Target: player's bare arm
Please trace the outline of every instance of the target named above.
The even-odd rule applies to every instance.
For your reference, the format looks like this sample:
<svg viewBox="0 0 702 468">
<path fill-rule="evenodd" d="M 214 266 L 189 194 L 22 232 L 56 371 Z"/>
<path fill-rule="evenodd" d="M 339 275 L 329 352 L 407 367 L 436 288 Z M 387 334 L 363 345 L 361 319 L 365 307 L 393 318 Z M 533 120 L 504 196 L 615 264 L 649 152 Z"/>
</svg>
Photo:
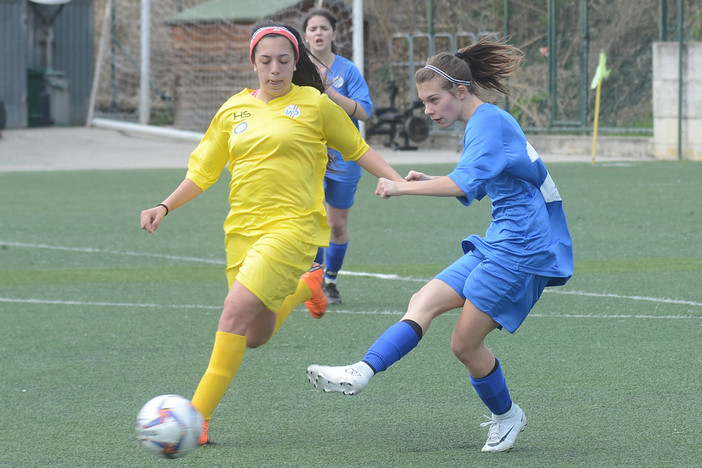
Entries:
<svg viewBox="0 0 702 468">
<path fill-rule="evenodd" d="M 404 180 L 399 182 L 390 180 L 383 178 L 379 179 L 375 193 L 383 198 L 388 198 L 392 196 L 409 195 L 418 195 L 448 197 L 453 196 L 463 196 L 464 194 L 460 188 L 447 176 L 441 176 L 428 179 L 424 179 L 408 181 Z"/>
<path fill-rule="evenodd" d="M 398 181 L 402 181 L 403 179 L 376 151 L 371 148 L 369 148 L 364 155 L 356 161 L 363 169 L 379 178 L 385 178 Z"/>
<path fill-rule="evenodd" d="M 183 205 L 203 192 L 195 183 L 188 179 L 184 179 L 178 187 L 160 204 L 150 209 L 145 210 L 141 212 L 141 228 L 152 235 L 158 227 L 160 223 L 168 213 Z"/>
<path fill-rule="evenodd" d="M 405 178 L 406 181 L 413 181 L 428 180 L 437 178 L 439 176 L 434 176 L 428 175 L 419 171 L 411 170 Z"/>
</svg>

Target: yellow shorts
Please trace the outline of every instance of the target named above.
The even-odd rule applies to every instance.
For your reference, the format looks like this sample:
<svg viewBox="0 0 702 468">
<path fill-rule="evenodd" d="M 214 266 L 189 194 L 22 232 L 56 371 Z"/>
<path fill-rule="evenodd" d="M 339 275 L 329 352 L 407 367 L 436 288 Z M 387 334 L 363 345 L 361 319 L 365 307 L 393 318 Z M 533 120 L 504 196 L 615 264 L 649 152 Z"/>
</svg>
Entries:
<svg viewBox="0 0 702 468">
<path fill-rule="evenodd" d="M 318 247 L 295 239 L 288 235 L 277 233 L 270 233 L 259 236 L 246 236 L 235 234 L 229 234 L 225 236 L 225 246 L 227 257 L 226 273 L 229 289 L 237 280 L 260 299 L 267 308 L 277 313 L 285 297 L 295 292 L 297 287 L 300 276 L 310 268 L 317 253 Z"/>
</svg>

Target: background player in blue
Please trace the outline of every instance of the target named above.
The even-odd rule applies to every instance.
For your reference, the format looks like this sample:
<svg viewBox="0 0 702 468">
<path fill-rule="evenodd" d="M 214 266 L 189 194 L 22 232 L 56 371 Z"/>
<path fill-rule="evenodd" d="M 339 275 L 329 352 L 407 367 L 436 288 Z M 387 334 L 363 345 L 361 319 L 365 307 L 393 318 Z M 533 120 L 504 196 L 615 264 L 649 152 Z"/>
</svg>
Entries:
<svg viewBox="0 0 702 468">
<path fill-rule="evenodd" d="M 386 330 L 370 348 L 362 360 L 349 366 L 308 366 L 308 378 L 320 390 L 356 394 L 364 389 L 373 375 L 386 369 L 416 347 L 434 318 L 449 310 L 462 309 L 454 329 L 451 344 L 452 351 L 469 371 L 471 384 L 493 415 L 483 424 L 491 426 L 482 452 L 498 452 L 510 449 L 527 421 L 523 410 L 512 401 L 500 363 L 483 341 L 493 329 L 504 328 L 512 334 L 519 327 L 546 287 L 564 284 L 573 273 L 572 246 L 559 193 L 544 165 L 516 122 L 506 111 L 479 99 L 475 87 L 507 93 L 503 80 L 518 68 L 522 54 L 514 47 L 500 42 L 484 39 L 453 54 L 443 53 L 429 59 L 426 66 L 415 73 L 419 98 L 425 103 L 425 113 L 444 129 L 457 121 L 466 122 L 462 155 L 456 168 L 446 176 L 431 176 L 412 170 L 402 182 L 379 179 L 377 193 L 384 198 L 402 195 L 456 196 L 465 206 L 488 195 L 492 204 L 492 220 L 484 236 L 471 235 L 462 241 L 464 255 L 430 281 L 412 297 L 403 319 Z"/>
<path fill-rule="evenodd" d="M 303 22 L 303 31 L 310 50 L 317 61 L 320 75 L 327 80 L 326 92 L 331 99 L 345 110 L 357 127 L 359 120 L 366 121 L 370 118 L 372 105 L 367 84 L 356 66 L 349 60 L 337 54 L 333 42 L 335 38 L 337 20 L 328 9 L 315 9 L 310 11 Z M 324 291 L 330 304 L 341 304 L 341 298 L 336 285 L 337 275 L 343 264 L 349 241 L 349 230 L 348 226 L 350 209 L 353 204 L 357 186 L 362 174 L 361 168 L 356 162 L 344 160 L 339 152 L 329 149 L 334 161 L 325 176 L 325 199 L 328 220 L 331 230 L 329 248 L 320 248 L 315 262 L 326 266 L 324 280 Z"/>
</svg>

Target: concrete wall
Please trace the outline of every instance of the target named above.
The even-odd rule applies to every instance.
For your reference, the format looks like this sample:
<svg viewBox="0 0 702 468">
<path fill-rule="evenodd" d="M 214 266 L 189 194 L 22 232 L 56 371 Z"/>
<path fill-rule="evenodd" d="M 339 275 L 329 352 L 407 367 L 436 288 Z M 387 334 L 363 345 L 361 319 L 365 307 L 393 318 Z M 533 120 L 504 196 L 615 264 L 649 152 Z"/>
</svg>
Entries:
<svg viewBox="0 0 702 468">
<path fill-rule="evenodd" d="M 540 133 L 536 134 L 527 133 L 527 139 L 543 159 L 569 161 L 591 161 L 593 139 L 592 135 L 557 135 Z M 654 160 L 653 143 L 653 138 L 649 136 L 617 136 L 599 135 L 597 139 L 596 156 L 596 161 L 641 160 Z M 458 132 L 433 132 L 426 141 L 418 144 L 411 142 L 422 150 L 438 151 L 445 150 L 461 152 L 463 134 Z M 384 146 L 388 139 L 386 135 L 374 135 L 367 140 L 376 149 Z M 402 143 L 403 139 L 398 137 L 397 142 Z"/>
<path fill-rule="evenodd" d="M 678 149 L 679 46 L 678 42 L 654 42 L 653 47 L 653 106 L 654 128 L 654 154 L 657 159 L 678 159 Z M 688 42 L 683 45 L 683 65 L 682 148 L 681 155 L 683 159 L 702 160 L 702 42 Z"/>
</svg>

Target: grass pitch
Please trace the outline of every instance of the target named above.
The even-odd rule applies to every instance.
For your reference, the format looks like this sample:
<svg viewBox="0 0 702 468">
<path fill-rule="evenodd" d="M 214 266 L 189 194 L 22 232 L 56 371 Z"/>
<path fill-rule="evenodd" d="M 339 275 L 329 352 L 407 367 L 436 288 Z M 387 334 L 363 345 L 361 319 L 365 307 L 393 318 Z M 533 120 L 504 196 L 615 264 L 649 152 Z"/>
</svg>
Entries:
<svg viewBox="0 0 702 468">
<path fill-rule="evenodd" d="M 380 376 L 359 396 L 317 393 L 306 380 L 305 369 L 309 363 L 344 364 L 358 360 L 376 337 L 401 316 L 412 293 L 460 254 L 461 238 L 484 231 L 490 219 L 488 199 L 466 208 L 453 199 L 410 197 L 382 200 L 373 195 L 374 178 L 364 175 L 351 216 L 351 243 L 339 285 L 345 304 L 331 308 L 323 320 L 313 320 L 303 308 L 296 310 L 278 334 L 263 348 L 248 351 L 240 371 L 215 414 L 211 432 L 217 444 L 201 448 L 181 460 L 169 462 L 152 457 L 138 446 L 133 426 L 140 406 L 156 394 L 175 393 L 190 397 L 207 363 L 225 290 L 222 222 L 227 210 L 225 180 L 167 218 L 154 237 L 139 230 L 139 211 L 160 201 L 183 178 L 183 170 L 161 170 L 0 173 L 0 367 L 0 466 L 250 466 L 448 467 L 463 466 L 697 466 L 702 458 L 702 352 L 702 204 L 702 164 L 676 161 L 615 164 L 548 164 L 562 195 L 574 243 L 575 275 L 565 287 L 548 290 L 515 335 L 496 331 L 487 341 L 503 364 L 513 398 L 523 407 L 530 422 L 510 453 L 481 454 L 487 431 L 479 425 L 486 410 L 470 385 L 466 371 L 452 355 L 449 344 L 456 311 L 437 318 L 418 348 Z M 426 173 L 445 174 L 451 165 L 422 166 Z"/>
</svg>

